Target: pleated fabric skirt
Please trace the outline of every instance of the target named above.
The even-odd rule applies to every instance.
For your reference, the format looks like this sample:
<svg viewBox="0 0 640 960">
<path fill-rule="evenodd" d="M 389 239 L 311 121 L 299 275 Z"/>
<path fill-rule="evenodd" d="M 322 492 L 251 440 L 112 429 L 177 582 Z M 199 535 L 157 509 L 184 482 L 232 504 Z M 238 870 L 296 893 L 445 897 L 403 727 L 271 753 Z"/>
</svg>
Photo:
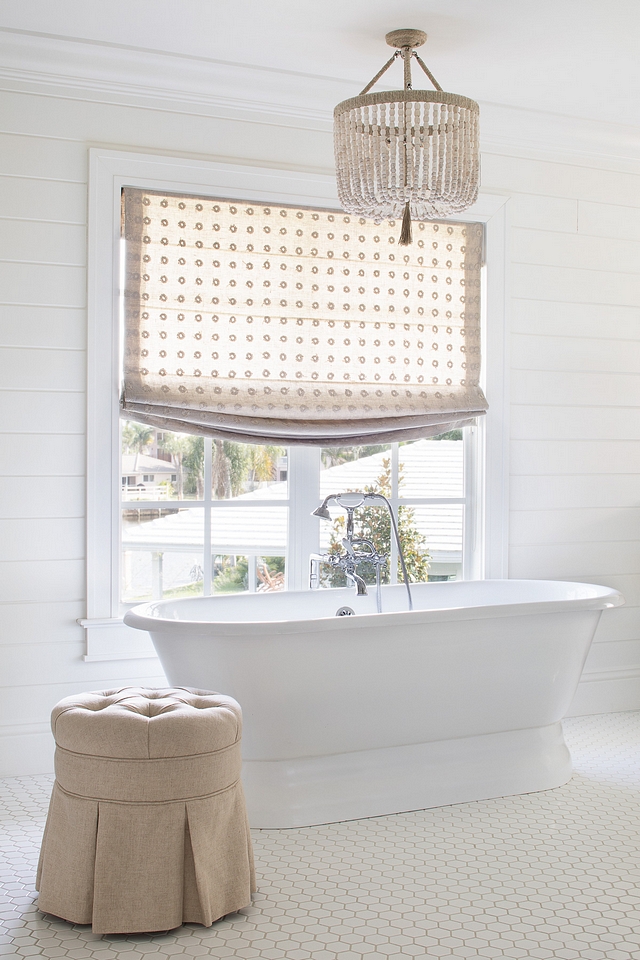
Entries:
<svg viewBox="0 0 640 960">
<path fill-rule="evenodd" d="M 171 929 L 190 921 L 208 926 L 221 917 L 247 906 L 255 889 L 254 861 L 241 781 L 205 798 L 148 803 L 126 803 L 84 798 L 67 793 L 55 782 L 39 861 L 36 885 L 39 909 L 77 924 L 91 924 L 95 933 L 137 933 Z"/>
</svg>

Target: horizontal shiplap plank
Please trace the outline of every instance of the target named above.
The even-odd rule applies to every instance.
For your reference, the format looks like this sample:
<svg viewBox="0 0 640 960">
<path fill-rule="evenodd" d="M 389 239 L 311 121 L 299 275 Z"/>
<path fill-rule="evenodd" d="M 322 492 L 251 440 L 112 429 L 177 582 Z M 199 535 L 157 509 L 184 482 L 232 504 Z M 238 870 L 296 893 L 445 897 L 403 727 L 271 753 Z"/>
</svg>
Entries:
<svg viewBox="0 0 640 960">
<path fill-rule="evenodd" d="M 119 673 L 119 664 L 110 662 L 103 664 L 103 672 L 89 680 L 82 679 L 70 682 L 31 684 L 27 674 L 24 685 L 0 687 L 0 728 L 5 727 L 49 722 L 52 709 L 59 700 L 72 695 L 83 693 L 88 689 L 97 690 L 112 689 L 130 685 L 152 687 L 166 686 L 166 679 L 156 665 L 156 673 L 150 672 L 158 662 L 153 660 L 130 661 L 127 666 L 128 673 Z M 7 734 L 6 727 L 1 733 Z"/>
<path fill-rule="evenodd" d="M 0 434 L 0 475 L 9 476 L 83 476 L 85 472 L 85 441 L 83 436 L 47 434 L 42 433 L 29 435 L 7 434 Z"/>
<path fill-rule="evenodd" d="M 2 127 L 6 132 L 47 137 L 62 136 L 85 143 L 90 142 L 117 145 L 134 145 L 144 151 L 157 151 L 171 155 L 197 154 L 205 159 L 237 157 L 282 166 L 292 170 L 309 168 L 311 157 L 313 169 L 328 170 L 335 168 L 332 138 L 326 129 L 311 129 L 309 124 L 286 117 L 274 123 L 272 117 L 263 124 L 206 115 L 211 110 L 205 105 L 201 109 L 195 104 L 187 104 L 182 108 L 166 110 L 155 100 L 149 108 L 102 102 L 98 99 L 83 101 L 49 95 L 41 97 L 10 91 L 3 91 Z"/>
<path fill-rule="evenodd" d="M 640 578 L 635 574 L 610 574 L 601 572 L 595 577 L 585 575 L 583 578 L 585 582 L 604 585 L 619 591 L 623 595 L 626 604 L 632 607 L 640 607 Z M 610 611 L 606 611 L 606 616 L 609 616 Z M 561 579 L 569 579 L 564 577 Z"/>
<path fill-rule="evenodd" d="M 555 336 L 550 338 L 537 335 L 513 334 L 511 344 L 511 369 L 526 370 L 571 371 L 587 371 L 640 373 L 640 338 L 635 341 L 610 341 L 604 338 L 594 339 Z"/>
<path fill-rule="evenodd" d="M 3 303 L 15 303 L 78 307 L 84 307 L 86 302 L 86 272 L 84 266 L 59 264 L 23 263 L 0 262 L 0 294 Z"/>
<path fill-rule="evenodd" d="M 640 636 L 640 607 L 630 605 L 628 597 L 625 605 L 607 610 L 605 615 L 600 620 L 594 640 L 599 643 L 606 644 L 610 642 L 629 641 L 636 641 Z"/>
<path fill-rule="evenodd" d="M 602 237 L 640 241 L 640 218 L 636 207 L 625 205 L 616 205 L 583 201 L 578 202 L 578 230 L 580 234 Z"/>
<path fill-rule="evenodd" d="M 0 563 L 0 603 L 6 603 L 41 601 L 77 601 L 83 599 L 85 592 L 85 561 L 80 559 L 61 560 L 24 561 L 6 561 Z"/>
<path fill-rule="evenodd" d="M 550 301 L 563 301 L 592 304 L 640 306 L 640 273 L 614 273 L 604 270 L 593 270 L 554 266 L 549 266 L 514 263 L 512 267 L 512 293 L 517 298 Z"/>
<path fill-rule="evenodd" d="M 640 574 L 640 543 L 632 541 L 612 541 L 592 543 L 516 544 L 511 545 L 509 553 L 509 578 L 559 579 L 579 581 L 586 577 L 592 582 L 598 582 L 605 577 Z"/>
<path fill-rule="evenodd" d="M 512 302 L 511 315 L 511 324 L 513 333 L 580 338 L 582 337 L 615 340 L 637 340 L 640 327 L 640 306 L 625 306 L 579 303 L 561 303 L 536 299 L 526 299 L 514 298 Z"/>
<path fill-rule="evenodd" d="M 83 517 L 85 513 L 85 483 L 82 477 L 5 477 L 0 477 L 0 517 L 14 519 Z"/>
<path fill-rule="evenodd" d="M 587 370 L 583 372 L 534 370 L 518 370 L 511 380 L 511 396 L 514 404 L 553 404 L 575 406 L 640 406 L 640 373 L 600 373 Z"/>
<path fill-rule="evenodd" d="M 80 308 L 14 304 L 0 304 L 0 346 L 19 346 L 50 347 L 58 349 L 86 349 L 86 309 Z"/>
<path fill-rule="evenodd" d="M 88 172 L 88 154 L 85 144 L 74 141 L 36 136 L 24 136 L 2 133 L 0 137 L 0 175 L 74 181 L 86 183 Z"/>
<path fill-rule="evenodd" d="M 41 262 L 60 264 L 85 265 L 87 249 L 86 240 L 86 228 L 82 225 L 62 223 L 39 222 L 34 220 L 0 219 L 0 260 Z"/>
<path fill-rule="evenodd" d="M 636 475 L 640 473 L 640 442 L 626 441 L 526 440 L 513 440 L 510 446 L 510 470 L 513 475 L 523 475 L 536 476 L 540 475 L 629 474 Z"/>
<path fill-rule="evenodd" d="M 86 398 L 82 392 L 57 392 L 18 390 L 8 390 L 0 386 L 0 404 L 3 409 L 5 429 L 7 433 L 41 433 L 44 425 L 53 433 L 84 433 L 86 417 Z M 3 352 L 0 348 L 0 357 Z"/>
<path fill-rule="evenodd" d="M 531 510 L 585 508 L 594 508 L 640 506 L 640 484 L 637 475 L 598 474 L 578 476 L 512 476 L 510 480 L 510 502 L 512 510 Z"/>
<path fill-rule="evenodd" d="M 30 519 L 20 518 L 18 519 L 0 519 L 0 562 L 9 561 L 71 560 L 85 557 L 85 523 L 83 518 L 44 518 Z"/>
<path fill-rule="evenodd" d="M 76 625 L 77 630 L 71 642 L 50 642 L 46 644 L 7 644 L 0 646 L 0 675 L 3 687 L 45 686 L 56 684 L 82 682 L 86 684 L 86 689 L 104 688 L 112 683 L 117 687 L 139 682 L 134 674 L 139 671 L 147 674 L 157 666 L 149 657 L 138 661 L 86 662 L 82 659 L 86 652 L 84 630 Z"/>
<path fill-rule="evenodd" d="M 14 389 L 75 392 L 81 393 L 86 387 L 86 360 L 84 351 L 31 348 L 5 348 L 0 348 L 0 382 L 4 390 Z"/>
<path fill-rule="evenodd" d="M 41 647 L 51 643 L 84 642 L 84 629 L 75 621 L 86 615 L 86 606 L 83 600 L 70 601 L 23 603 L 3 603 L 0 609 L 0 616 L 2 620 L 2 629 L 0 633 L 0 644 L 37 644 Z"/>
<path fill-rule="evenodd" d="M 509 156 L 482 152 L 482 179 L 484 188 L 532 195 L 538 194 L 548 197 L 572 198 L 612 204 L 627 205 L 631 207 L 640 207 L 640 175 L 561 162 Z"/>
<path fill-rule="evenodd" d="M 609 541 L 640 541 L 640 506 L 635 507 L 601 508 L 549 509 L 518 511 L 510 511 L 510 541 L 512 545 L 570 543 L 594 544 Z"/>
<path fill-rule="evenodd" d="M 12 218 L 80 224 L 86 223 L 87 188 L 85 184 L 52 180 L 41 180 L 22 177 L 0 177 L 0 210 L 4 218 Z"/>
<path fill-rule="evenodd" d="M 634 272 L 637 268 L 640 257 L 640 241 L 595 237 L 591 236 L 559 234 L 548 230 L 534 230 L 513 228 L 510 241 L 511 257 L 513 262 L 585 269 L 616 273 Z"/>
<path fill-rule="evenodd" d="M 584 669 L 584 675 L 591 673 L 603 671 L 632 669 L 636 667 L 640 670 L 640 639 L 631 639 L 631 640 L 606 643 L 593 643 L 590 649 Z"/>
<path fill-rule="evenodd" d="M 2 759 L 0 767 L 0 776 L 9 777 L 50 774 L 52 783 L 54 776 L 54 751 L 55 745 L 49 724 L 43 723 L 36 725 L 18 725 L 0 726 L 0 755 Z"/>
<path fill-rule="evenodd" d="M 0 644 L 37 644 L 78 642 L 84 639 L 84 630 L 77 624 L 76 619 L 86 617 L 86 606 L 83 600 L 71 601 L 3 603 L 0 612 L 2 620 L 2 629 L 0 633 Z"/>
<path fill-rule="evenodd" d="M 543 405 L 514 405 L 510 408 L 510 427 L 512 439 L 535 440 L 553 439 L 580 440 L 640 440 L 640 418 L 638 408 L 614 406 L 606 407 L 583 406 L 579 407 Z"/>
<path fill-rule="evenodd" d="M 563 233 L 573 233 L 577 232 L 578 214 L 578 201 L 574 199 L 520 194 L 514 194 L 510 200 L 509 207 L 511 226 L 534 230 L 555 231 Z"/>
</svg>

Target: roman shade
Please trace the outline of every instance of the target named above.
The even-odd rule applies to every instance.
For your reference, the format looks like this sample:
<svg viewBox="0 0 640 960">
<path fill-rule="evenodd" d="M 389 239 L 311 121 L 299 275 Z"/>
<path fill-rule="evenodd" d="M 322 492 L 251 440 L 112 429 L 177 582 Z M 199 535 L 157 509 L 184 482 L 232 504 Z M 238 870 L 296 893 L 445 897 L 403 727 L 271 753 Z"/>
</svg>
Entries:
<svg viewBox="0 0 640 960">
<path fill-rule="evenodd" d="M 434 435 L 471 422 L 486 411 L 488 405 L 480 387 L 480 283 L 483 226 L 477 223 L 431 222 L 417 224 L 412 248 L 399 247 L 394 222 L 380 224 L 332 210 L 218 199 L 125 188 L 123 199 L 125 250 L 125 323 L 122 415 L 164 430 L 211 435 L 244 442 L 335 445 L 393 441 Z"/>
</svg>

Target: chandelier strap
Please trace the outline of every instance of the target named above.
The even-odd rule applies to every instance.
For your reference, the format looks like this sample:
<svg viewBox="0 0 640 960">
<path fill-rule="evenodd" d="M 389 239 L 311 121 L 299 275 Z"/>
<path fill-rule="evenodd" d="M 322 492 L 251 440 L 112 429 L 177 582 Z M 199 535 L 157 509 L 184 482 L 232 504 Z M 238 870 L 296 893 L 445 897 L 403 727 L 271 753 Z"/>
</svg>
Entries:
<svg viewBox="0 0 640 960">
<path fill-rule="evenodd" d="M 436 90 L 442 92 L 444 88 L 442 88 L 424 62 L 414 50 L 412 55 L 414 56 L 425 73 L 434 86 Z"/>
<path fill-rule="evenodd" d="M 404 67 L 404 90 L 412 90 L 411 75 L 411 69 L 410 62 L 412 53 L 412 49 L 409 47 L 404 47 L 402 50 L 403 63 Z"/>
<path fill-rule="evenodd" d="M 388 61 L 375 76 L 365 87 L 358 96 L 364 96 L 377 82 L 390 67 L 397 57 L 401 55 L 401 51 L 397 50 Z"/>
</svg>

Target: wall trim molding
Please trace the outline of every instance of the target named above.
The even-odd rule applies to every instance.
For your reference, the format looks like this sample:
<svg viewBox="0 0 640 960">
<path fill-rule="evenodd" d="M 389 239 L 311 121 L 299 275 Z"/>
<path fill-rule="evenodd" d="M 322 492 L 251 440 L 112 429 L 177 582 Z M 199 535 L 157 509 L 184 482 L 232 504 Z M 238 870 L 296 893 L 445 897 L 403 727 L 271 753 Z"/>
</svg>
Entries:
<svg viewBox="0 0 640 960">
<path fill-rule="evenodd" d="M 640 664 L 629 667 L 583 673 L 567 716 L 572 717 L 640 710 Z"/>
<path fill-rule="evenodd" d="M 584 671 L 581 677 L 580 683 L 596 683 L 621 680 L 636 680 L 640 681 L 640 664 L 627 667 L 607 669 L 595 671 Z"/>
<path fill-rule="evenodd" d="M 151 109 L 201 113 L 245 122 L 281 124 L 330 132 L 334 104 L 357 93 L 360 85 L 351 80 L 170 53 L 104 43 L 58 37 L 0 28 L 0 79 L 5 89 L 42 95 L 74 96 L 79 99 L 135 105 Z M 523 151 L 526 156 L 560 156 L 582 164 L 589 160 L 637 170 L 640 159 L 640 127 L 587 119 L 481 101 L 482 143 L 483 151 Z"/>
</svg>

